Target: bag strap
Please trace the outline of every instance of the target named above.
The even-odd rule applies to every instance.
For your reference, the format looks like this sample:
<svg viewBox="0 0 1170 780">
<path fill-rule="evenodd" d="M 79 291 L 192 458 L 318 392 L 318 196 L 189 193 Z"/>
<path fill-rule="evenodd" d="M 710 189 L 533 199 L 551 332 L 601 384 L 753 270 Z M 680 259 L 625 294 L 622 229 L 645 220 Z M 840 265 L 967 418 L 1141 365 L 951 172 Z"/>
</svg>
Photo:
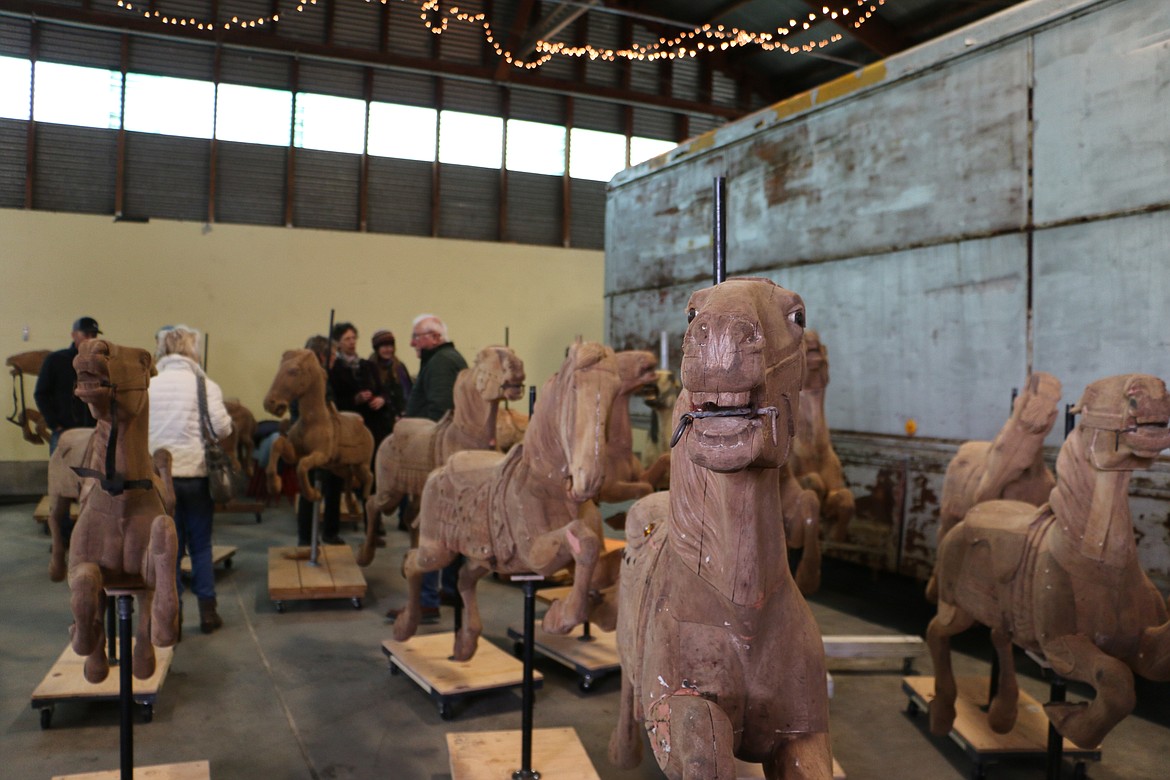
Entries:
<svg viewBox="0 0 1170 780">
<path fill-rule="evenodd" d="M 205 376 L 201 373 L 197 373 L 197 395 L 200 419 L 200 432 L 205 448 L 218 445 L 218 439 L 215 435 L 210 419 L 207 398 Z"/>
</svg>

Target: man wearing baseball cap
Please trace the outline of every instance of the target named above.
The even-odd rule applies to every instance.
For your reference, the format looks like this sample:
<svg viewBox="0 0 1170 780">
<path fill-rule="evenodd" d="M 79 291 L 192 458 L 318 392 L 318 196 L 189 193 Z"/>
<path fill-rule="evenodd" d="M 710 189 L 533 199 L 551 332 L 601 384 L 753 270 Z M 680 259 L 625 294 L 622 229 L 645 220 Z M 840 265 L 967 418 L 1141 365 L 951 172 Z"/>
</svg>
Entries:
<svg viewBox="0 0 1170 780">
<path fill-rule="evenodd" d="M 55 451 L 61 432 L 72 428 L 95 427 L 96 422 L 87 405 L 75 396 L 74 391 L 78 379 L 72 363 L 78 352 L 78 345 L 102 333 L 95 318 L 85 316 L 75 320 L 72 325 L 72 346 L 53 352 L 45 359 L 38 376 L 34 396 L 38 408 L 51 432 L 49 447 L 50 455 Z"/>
</svg>

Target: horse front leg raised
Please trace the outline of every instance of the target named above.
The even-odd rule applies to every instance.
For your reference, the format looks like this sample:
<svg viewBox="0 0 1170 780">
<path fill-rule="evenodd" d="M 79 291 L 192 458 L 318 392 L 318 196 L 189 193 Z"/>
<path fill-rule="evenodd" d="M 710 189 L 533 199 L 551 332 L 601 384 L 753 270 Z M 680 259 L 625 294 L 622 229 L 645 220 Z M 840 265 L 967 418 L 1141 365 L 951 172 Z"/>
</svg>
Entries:
<svg viewBox="0 0 1170 780">
<path fill-rule="evenodd" d="M 141 567 L 145 584 L 153 593 L 153 598 L 141 606 L 150 608 L 149 616 L 144 610 L 140 626 L 147 624 L 152 629 L 146 638 L 155 646 L 162 647 L 172 646 L 178 641 L 179 623 L 179 599 L 177 590 L 176 567 L 179 556 L 177 535 L 173 519 L 166 515 L 157 515 L 152 522 L 148 548 Z"/>
<path fill-rule="evenodd" d="M 460 568 L 457 586 L 463 603 L 464 617 L 460 630 L 456 633 L 453 660 L 462 662 L 470 659 L 476 652 L 479 637 L 482 633 L 482 621 L 477 598 L 477 582 L 492 570 L 485 563 L 468 559 Z"/>
<path fill-rule="evenodd" d="M 378 491 L 369 496 L 365 503 L 366 529 L 366 536 L 357 558 L 358 564 L 364 567 L 369 565 L 375 557 L 377 542 L 377 531 L 382 515 L 390 511 L 400 503 L 403 497 L 402 493 L 394 491 Z"/>
<path fill-rule="evenodd" d="M 275 497 L 280 495 L 282 488 L 282 480 L 279 474 L 279 467 L 282 460 L 291 464 L 297 462 L 295 450 L 288 438 L 279 434 L 273 442 L 270 452 L 266 471 L 267 485 L 269 494 Z"/>
<path fill-rule="evenodd" d="M 1045 704 L 1044 708 L 1051 722 L 1060 733 L 1081 748 L 1088 749 L 1096 748 L 1113 727 L 1132 712 L 1136 702 L 1133 673 L 1125 663 L 1104 653 L 1085 636 L 1078 634 L 1071 634 L 1041 642 L 1041 648 L 1055 672 L 1065 678 L 1086 683 L 1096 691 L 1096 696 L 1087 703 L 1062 702 Z"/>
<path fill-rule="evenodd" d="M 394 637 L 396 641 L 405 641 L 416 633 L 421 618 L 421 595 L 423 575 L 428 572 L 440 570 L 455 559 L 457 553 L 435 543 L 429 542 L 407 552 L 403 565 L 403 575 L 408 581 L 408 598 L 403 609 L 394 620 Z"/>
<path fill-rule="evenodd" d="M 296 471 L 300 490 L 305 499 L 311 502 L 319 501 L 322 497 L 321 493 L 311 481 L 311 470 L 322 466 L 329 461 L 329 457 L 326 453 L 318 451 L 307 455 L 298 461 Z"/>
<path fill-rule="evenodd" d="M 148 589 L 137 593 L 137 600 L 139 616 L 138 626 L 135 634 L 132 659 L 132 672 L 134 677 L 144 680 L 149 678 L 154 674 L 156 667 L 156 657 L 151 639 L 151 629 L 153 621 L 152 612 L 152 592 Z M 120 650 L 121 656 L 125 659 L 125 650 Z"/>
<path fill-rule="evenodd" d="M 72 499 L 58 495 L 52 495 L 50 499 L 50 508 L 47 522 L 51 537 L 51 553 L 49 571 L 50 581 L 57 582 L 64 580 L 67 574 L 66 543 L 63 529 L 69 518 Z"/>
<path fill-rule="evenodd" d="M 575 564 L 574 578 L 569 596 L 562 600 L 554 600 L 546 612 L 542 624 L 545 631 L 557 634 L 567 633 L 574 627 L 584 622 L 587 616 L 589 587 L 602 547 L 600 539 L 587 523 L 577 519 L 563 527 L 542 535 L 534 542 L 526 558 L 533 570 L 547 577 L 566 565 L 571 559 Z"/>
<path fill-rule="evenodd" d="M 640 764 L 642 756 L 642 739 L 640 725 L 634 713 L 634 684 L 624 672 L 621 676 L 621 685 L 617 724 L 612 732 L 608 745 L 608 755 L 610 762 L 620 769 L 628 770 L 633 769 Z"/>
<path fill-rule="evenodd" d="M 75 653 L 86 658 L 84 666 L 84 677 L 91 683 L 100 683 L 108 677 L 109 668 L 104 645 L 105 634 L 104 627 L 105 596 L 103 592 L 102 576 L 98 564 L 91 562 L 80 562 L 71 566 L 69 572 L 69 584 L 71 595 L 71 607 L 75 623 L 71 626 L 72 646 Z"/>
<path fill-rule="evenodd" d="M 937 736 L 947 736 L 953 725 L 956 714 L 957 687 L 951 662 L 950 637 L 962 632 L 974 624 L 974 618 L 959 607 L 940 602 L 938 614 L 931 620 L 927 630 L 927 643 L 930 651 L 935 673 L 935 696 L 929 706 L 931 732 Z"/>
</svg>

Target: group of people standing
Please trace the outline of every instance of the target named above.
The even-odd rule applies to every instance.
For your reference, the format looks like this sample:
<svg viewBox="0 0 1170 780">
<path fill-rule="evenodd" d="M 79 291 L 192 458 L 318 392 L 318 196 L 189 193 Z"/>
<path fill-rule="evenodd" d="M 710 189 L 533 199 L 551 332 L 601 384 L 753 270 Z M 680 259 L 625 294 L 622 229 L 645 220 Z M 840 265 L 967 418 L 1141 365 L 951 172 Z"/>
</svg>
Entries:
<svg viewBox="0 0 1170 780">
<path fill-rule="evenodd" d="M 200 364 L 200 332 L 184 324 L 160 328 L 156 335 L 156 375 L 149 387 L 149 445 L 152 452 L 163 447 L 171 452 L 176 502 L 174 514 L 180 553 L 191 556 L 191 588 L 198 599 L 201 631 L 209 634 L 223 625 L 217 609 L 211 545 L 213 508 L 204 453 L 204 425 L 199 396 L 205 396 L 206 414 L 213 433 L 220 441 L 232 432 L 232 422 L 224 403 L 221 388 L 205 374 Z M 453 391 L 456 377 L 468 364 L 449 339 L 445 323 L 434 314 L 421 314 L 413 320 L 410 344 L 421 361 L 415 380 L 396 354 L 396 340 L 391 330 L 377 330 L 371 337 L 372 352 L 367 359 L 357 355 L 358 330 L 351 322 L 336 324 L 329 338 L 314 336 L 304 345 L 317 354 L 328 375 L 326 394 L 339 410 L 358 413 L 378 444 L 392 433 L 396 420 L 405 416 L 438 420 L 454 407 Z M 62 431 L 97 425 L 87 405 L 73 395 L 77 379 L 73 364 L 80 344 L 103 333 L 92 317 L 80 317 L 71 325 L 72 345 L 45 358 L 33 396 L 51 432 L 50 455 L 54 451 Z M 313 472 L 325 496 L 320 537 L 325 544 L 344 544 L 339 536 L 341 479 L 324 469 Z M 437 620 L 439 600 L 438 573 L 431 574 L 424 584 L 424 620 Z M 313 505 L 302 500 L 297 507 L 298 544 L 310 544 Z M 453 586 L 454 568 L 444 572 L 444 584 Z M 184 582 L 176 564 L 180 598 Z"/>
</svg>

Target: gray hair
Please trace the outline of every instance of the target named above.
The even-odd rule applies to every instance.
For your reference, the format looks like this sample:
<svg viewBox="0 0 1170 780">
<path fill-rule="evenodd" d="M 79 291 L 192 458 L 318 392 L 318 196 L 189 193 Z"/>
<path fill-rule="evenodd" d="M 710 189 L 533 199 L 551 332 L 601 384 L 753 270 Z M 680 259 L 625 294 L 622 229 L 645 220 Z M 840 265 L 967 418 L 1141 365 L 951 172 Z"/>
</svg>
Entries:
<svg viewBox="0 0 1170 780">
<path fill-rule="evenodd" d="M 412 322 L 412 330 L 420 324 L 424 322 L 429 322 L 433 330 L 438 333 L 443 342 L 448 341 L 448 333 L 446 324 L 438 316 L 428 313 L 417 315 Z"/>
</svg>

